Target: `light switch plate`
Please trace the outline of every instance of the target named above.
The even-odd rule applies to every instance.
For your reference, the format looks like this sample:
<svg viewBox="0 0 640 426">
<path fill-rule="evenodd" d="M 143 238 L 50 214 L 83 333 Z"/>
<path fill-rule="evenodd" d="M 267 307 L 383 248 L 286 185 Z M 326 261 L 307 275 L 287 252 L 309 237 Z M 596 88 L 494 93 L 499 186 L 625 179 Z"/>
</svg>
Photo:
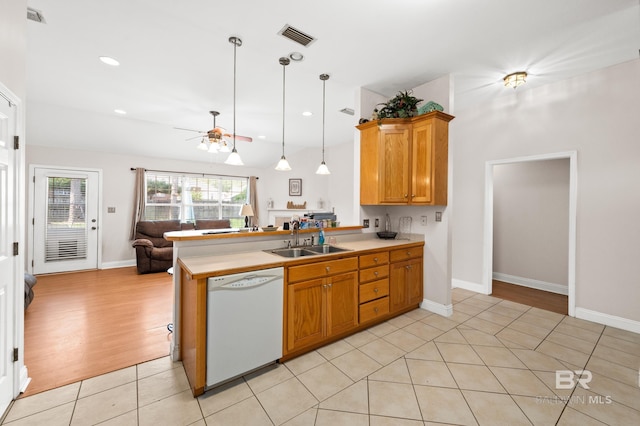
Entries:
<svg viewBox="0 0 640 426">
<path fill-rule="evenodd" d="M 108 207 L 107 209 L 107 213 L 114 213 L 116 212 L 116 208 L 114 207 Z"/>
<path fill-rule="evenodd" d="M 423 226 L 427 226 L 427 216 L 421 216 L 420 219 L 420 224 Z"/>
<path fill-rule="evenodd" d="M 436 212 L 435 215 L 435 221 L 437 222 L 441 222 L 442 220 L 442 212 Z"/>
<path fill-rule="evenodd" d="M 363 227 L 365 228 L 369 228 L 370 224 L 369 219 L 364 219 L 363 222 Z"/>
</svg>

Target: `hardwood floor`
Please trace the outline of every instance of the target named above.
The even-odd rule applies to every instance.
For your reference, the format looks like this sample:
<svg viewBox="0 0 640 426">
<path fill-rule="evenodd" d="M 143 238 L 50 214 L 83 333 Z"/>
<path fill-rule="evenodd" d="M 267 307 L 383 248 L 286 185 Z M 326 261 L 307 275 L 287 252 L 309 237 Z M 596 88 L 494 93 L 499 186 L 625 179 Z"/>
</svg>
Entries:
<svg viewBox="0 0 640 426">
<path fill-rule="evenodd" d="M 558 294 L 507 283 L 495 280 L 492 280 L 492 296 L 511 301 L 524 304 L 546 310 L 566 315 L 568 314 L 568 296 Z"/>
<path fill-rule="evenodd" d="M 38 276 L 34 289 L 35 297 L 25 313 L 25 364 L 32 380 L 23 397 L 168 355 L 170 350 L 170 336 L 166 325 L 172 321 L 173 287 L 172 277 L 165 273 L 137 275 L 135 267 Z"/>
</svg>

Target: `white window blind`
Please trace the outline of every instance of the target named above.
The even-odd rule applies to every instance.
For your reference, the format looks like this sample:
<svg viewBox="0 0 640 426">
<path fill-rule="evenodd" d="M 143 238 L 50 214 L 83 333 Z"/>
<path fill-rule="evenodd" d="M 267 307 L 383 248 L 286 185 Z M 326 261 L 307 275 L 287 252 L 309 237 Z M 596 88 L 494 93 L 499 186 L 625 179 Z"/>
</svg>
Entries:
<svg viewBox="0 0 640 426">
<path fill-rule="evenodd" d="M 245 221 L 239 214 L 242 205 L 248 202 L 249 178 L 195 174 L 184 174 L 156 171 L 145 171 L 145 178 L 146 195 L 145 214 L 145 220 L 158 220 L 177 219 L 183 222 L 192 222 L 198 219 L 230 219 L 232 227 L 242 227 Z"/>
<path fill-rule="evenodd" d="M 46 231 L 45 242 L 45 262 L 73 259 L 84 259 L 87 255 L 88 225 L 86 215 L 86 188 L 87 180 L 83 178 L 49 177 L 47 181 Z"/>
</svg>

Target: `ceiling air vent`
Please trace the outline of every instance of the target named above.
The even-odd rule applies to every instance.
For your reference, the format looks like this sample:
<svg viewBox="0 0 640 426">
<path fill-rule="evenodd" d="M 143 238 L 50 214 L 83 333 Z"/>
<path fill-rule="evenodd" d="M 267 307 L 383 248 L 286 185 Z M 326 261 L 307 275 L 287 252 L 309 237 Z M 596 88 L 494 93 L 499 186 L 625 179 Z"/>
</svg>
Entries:
<svg viewBox="0 0 640 426">
<path fill-rule="evenodd" d="M 316 39 L 309 35 L 287 24 L 277 33 L 289 39 L 306 47 L 313 43 Z"/>
<path fill-rule="evenodd" d="M 28 7 L 27 10 L 27 19 L 35 22 L 42 23 L 46 23 L 44 16 L 41 11 Z"/>
<path fill-rule="evenodd" d="M 339 110 L 339 111 L 343 113 L 348 115 L 352 115 L 353 116 L 355 112 L 354 111 L 353 109 L 346 107 Z"/>
</svg>

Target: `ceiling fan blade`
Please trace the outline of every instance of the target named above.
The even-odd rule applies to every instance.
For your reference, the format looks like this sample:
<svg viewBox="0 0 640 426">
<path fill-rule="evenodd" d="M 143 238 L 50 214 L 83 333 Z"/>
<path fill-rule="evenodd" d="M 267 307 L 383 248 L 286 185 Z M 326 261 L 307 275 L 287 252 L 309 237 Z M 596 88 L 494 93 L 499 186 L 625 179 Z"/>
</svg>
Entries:
<svg viewBox="0 0 640 426">
<path fill-rule="evenodd" d="M 174 127 L 174 129 L 179 130 L 189 131 L 196 132 L 204 134 L 208 133 L 206 131 L 202 131 L 198 130 L 184 128 Z"/>
<path fill-rule="evenodd" d="M 198 135 L 199 136 L 194 136 L 186 139 L 184 140 L 189 141 L 195 139 L 202 138 L 202 136 Z"/>
<path fill-rule="evenodd" d="M 252 142 L 253 139 L 250 137 L 238 135 L 235 135 L 236 140 L 238 140 L 248 142 Z M 233 139 L 233 134 L 226 133 L 222 136 L 232 139 Z"/>
</svg>

